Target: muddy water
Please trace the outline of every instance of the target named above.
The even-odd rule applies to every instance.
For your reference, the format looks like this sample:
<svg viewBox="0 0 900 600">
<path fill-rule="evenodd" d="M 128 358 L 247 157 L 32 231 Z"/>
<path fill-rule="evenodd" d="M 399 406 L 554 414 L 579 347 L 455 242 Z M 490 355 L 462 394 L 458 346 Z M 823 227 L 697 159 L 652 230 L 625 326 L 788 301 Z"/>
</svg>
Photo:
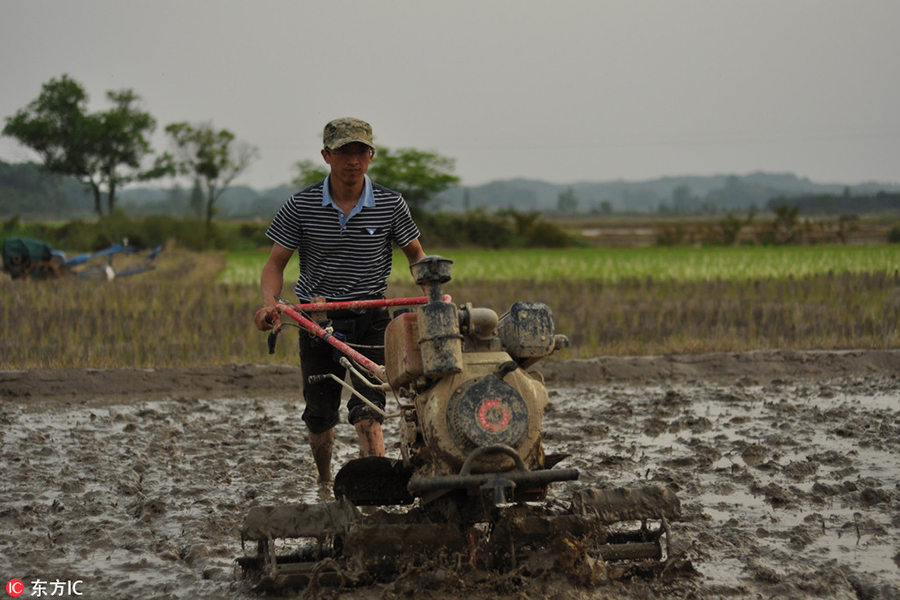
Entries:
<svg viewBox="0 0 900 600">
<path fill-rule="evenodd" d="M 472 588 L 456 579 L 429 580 L 430 596 L 465 593 L 475 597 L 641 598 L 645 597 L 746 598 L 768 597 L 885 599 L 900 597 L 900 380 L 885 378 L 771 385 L 606 385 L 553 389 L 545 423 L 546 451 L 573 454 L 560 466 L 579 468 L 580 481 L 557 485 L 553 494 L 562 500 L 577 486 L 611 487 L 662 483 L 678 490 L 684 516 L 674 527 L 675 551 L 691 561 L 697 573 L 668 583 L 635 581 L 595 589 L 519 579 Z M 235 578 L 234 558 L 242 553 L 238 532 L 245 511 L 250 505 L 317 500 L 312 463 L 301 434 L 300 403 L 282 398 L 167 398 L 106 401 L 3 403 L 0 407 L 2 481 L 0 485 L 0 576 L 23 580 L 26 597 L 34 597 L 35 581 L 45 581 L 45 596 L 76 597 L 64 584 L 79 581 L 75 589 L 86 598 L 252 598 Z M 339 427 L 336 466 L 355 455 L 355 441 L 348 425 Z M 404 597 L 410 589 L 387 585 L 369 591 L 344 591 L 340 597 Z"/>
<path fill-rule="evenodd" d="M 600 486 L 662 483 L 674 486 L 682 499 L 684 518 L 675 528 L 675 538 L 693 545 L 688 551 L 699 574 L 699 590 L 735 596 L 889 598 L 900 597 L 900 391 L 895 380 L 883 382 L 849 382 L 839 385 L 624 387 L 587 387 L 556 392 L 546 420 L 548 446 L 574 454 L 571 460 L 583 473 L 579 483 Z"/>
</svg>

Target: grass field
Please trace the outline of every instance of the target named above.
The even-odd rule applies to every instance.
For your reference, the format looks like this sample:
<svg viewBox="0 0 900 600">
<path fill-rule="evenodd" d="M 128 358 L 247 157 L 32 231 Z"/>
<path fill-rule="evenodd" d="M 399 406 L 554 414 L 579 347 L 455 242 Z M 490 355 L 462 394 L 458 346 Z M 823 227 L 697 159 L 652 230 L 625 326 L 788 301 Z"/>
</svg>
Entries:
<svg viewBox="0 0 900 600">
<path fill-rule="evenodd" d="M 900 348 L 900 246 L 816 246 L 812 247 L 606 250 L 447 251 L 453 261 L 453 280 L 444 287 L 456 302 L 491 308 L 502 314 L 515 300 L 543 301 L 553 309 L 556 331 L 569 337 L 572 345 L 560 357 L 739 351 L 773 348 L 816 349 L 863 348 Z M 169 249 L 159 256 L 157 269 L 131 278 L 106 282 L 86 282 L 72 279 L 52 282 L 14 281 L 0 277 L 0 369 L 159 367 L 244 363 L 296 364 L 296 333 L 282 335 L 275 355 L 266 354 L 266 335 L 254 328 L 251 317 L 260 304 L 258 275 L 267 253 L 194 253 Z M 400 254 L 387 294 L 394 297 L 419 295 L 420 291 L 411 281 L 404 260 Z M 296 265 L 286 279 L 284 296 L 290 298 Z"/>
</svg>

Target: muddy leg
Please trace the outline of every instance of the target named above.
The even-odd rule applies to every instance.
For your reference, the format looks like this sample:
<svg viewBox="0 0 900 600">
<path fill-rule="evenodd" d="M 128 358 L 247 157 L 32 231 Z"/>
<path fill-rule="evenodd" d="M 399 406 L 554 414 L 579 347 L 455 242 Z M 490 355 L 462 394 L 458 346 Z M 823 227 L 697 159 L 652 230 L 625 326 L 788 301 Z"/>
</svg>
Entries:
<svg viewBox="0 0 900 600">
<path fill-rule="evenodd" d="M 355 424 L 355 426 L 359 437 L 361 457 L 374 456 L 385 456 L 385 447 L 382 428 L 381 424 L 373 419 L 365 419 Z"/>
<path fill-rule="evenodd" d="M 309 431 L 309 440 L 313 456 L 318 472 L 318 483 L 323 484 L 331 483 L 333 480 L 331 473 L 331 463 L 334 438 L 334 430 L 332 429 L 323 433 L 315 434 Z"/>
</svg>

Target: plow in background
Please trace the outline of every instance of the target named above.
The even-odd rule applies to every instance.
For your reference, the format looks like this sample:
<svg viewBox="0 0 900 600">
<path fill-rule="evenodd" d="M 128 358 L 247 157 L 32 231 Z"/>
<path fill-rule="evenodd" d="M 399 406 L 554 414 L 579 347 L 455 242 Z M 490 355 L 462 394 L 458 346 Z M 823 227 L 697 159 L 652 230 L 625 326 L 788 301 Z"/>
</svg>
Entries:
<svg viewBox="0 0 900 600">
<path fill-rule="evenodd" d="M 70 258 L 63 252 L 54 248 L 46 242 L 32 238 L 20 236 L 7 238 L 2 246 L 3 270 L 13 279 L 54 280 L 71 276 L 86 280 L 111 280 L 145 272 L 154 269 L 153 262 L 162 249 L 161 245 L 144 254 L 140 254 L 140 249 L 132 245 L 126 240 L 121 244 L 117 243 L 97 252 L 81 254 Z M 115 255 L 131 255 L 136 259 L 127 269 L 121 270 L 114 268 L 113 259 Z"/>
</svg>

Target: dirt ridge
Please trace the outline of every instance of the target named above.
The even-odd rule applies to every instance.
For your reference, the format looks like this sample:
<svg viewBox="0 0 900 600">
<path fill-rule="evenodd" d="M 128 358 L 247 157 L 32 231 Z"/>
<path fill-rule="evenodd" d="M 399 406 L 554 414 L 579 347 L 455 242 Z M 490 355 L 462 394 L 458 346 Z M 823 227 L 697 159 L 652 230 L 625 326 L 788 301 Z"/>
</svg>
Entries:
<svg viewBox="0 0 900 600">
<path fill-rule="evenodd" d="M 603 357 L 542 362 L 536 368 L 543 373 L 548 386 L 566 386 L 595 383 L 614 383 L 687 382 L 697 380 L 762 384 L 783 380 L 878 376 L 897 377 L 900 373 L 900 350 L 848 350 L 836 351 L 814 350 L 773 350 L 752 352 L 628 357 Z M 21 401 L 74 398 L 87 396 L 102 398 L 153 395 L 201 396 L 232 393 L 242 396 L 274 396 L 297 393 L 301 385 L 300 367 L 281 365 L 236 364 L 232 365 L 151 369 L 63 369 L 0 371 L 0 399 Z"/>
</svg>

